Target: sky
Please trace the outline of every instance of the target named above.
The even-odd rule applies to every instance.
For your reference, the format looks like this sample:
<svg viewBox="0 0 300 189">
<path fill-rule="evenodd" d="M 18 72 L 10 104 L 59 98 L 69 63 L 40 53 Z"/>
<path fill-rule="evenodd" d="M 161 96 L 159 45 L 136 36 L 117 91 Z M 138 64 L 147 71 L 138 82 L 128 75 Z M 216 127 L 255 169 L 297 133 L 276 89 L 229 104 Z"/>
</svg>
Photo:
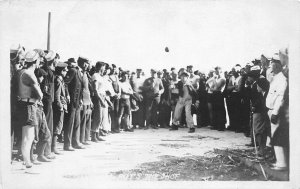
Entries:
<svg viewBox="0 0 300 189">
<path fill-rule="evenodd" d="M 9 34 L 4 37 L 10 45 L 20 44 L 29 49 L 39 48 L 46 49 L 48 12 L 51 11 L 51 49 L 59 53 L 63 61 L 71 57 L 85 56 L 94 62 L 102 61 L 117 65 L 125 69 L 133 70 L 139 68 L 146 70 L 153 68 L 159 69 L 175 67 L 178 69 L 192 64 L 195 69 L 206 72 L 216 66 L 220 66 L 225 70 L 229 70 L 236 64 L 244 65 L 263 54 L 270 57 L 281 48 L 288 47 L 293 40 L 298 39 L 296 28 L 299 19 L 294 19 L 300 4 L 295 1 L 249 1 L 225 0 L 184 1 L 176 0 L 172 1 L 168 0 L 160 1 L 156 0 L 148 1 L 127 0 L 123 1 L 70 1 L 7 1 L 1 10 L 10 10 L 4 14 L 7 19 L 2 32 Z M 169 54 L 164 51 L 165 47 L 169 48 Z"/>
</svg>

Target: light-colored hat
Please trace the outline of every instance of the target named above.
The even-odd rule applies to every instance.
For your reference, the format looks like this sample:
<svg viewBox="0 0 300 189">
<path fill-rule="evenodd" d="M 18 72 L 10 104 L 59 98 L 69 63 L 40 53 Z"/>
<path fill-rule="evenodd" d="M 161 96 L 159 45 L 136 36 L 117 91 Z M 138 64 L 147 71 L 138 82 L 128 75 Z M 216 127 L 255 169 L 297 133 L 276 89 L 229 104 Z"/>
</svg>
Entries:
<svg viewBox="0 0 300 189">
<path fill-rule="evenodd" d="M 28 62 L 32 62 L 36 61 L 39 57 L 39 55 L 36 51 L 32 50 L 28 51 L 25 55 L 25 61 Z"/>
<path fill-rule="evenodd" d="M 56 53 L 54 51 L 50 50 L 49 51 L 46 55 L 45 58 L 48 62 L 53 60 L 56 56 Z"/>
<path fill-rule="evenodd" d="M 278 53 L 275 53 L 272 57 L 271 61 L 276 63 L 280 63 L 281 64 L 280 58 Z"/>
</svg>

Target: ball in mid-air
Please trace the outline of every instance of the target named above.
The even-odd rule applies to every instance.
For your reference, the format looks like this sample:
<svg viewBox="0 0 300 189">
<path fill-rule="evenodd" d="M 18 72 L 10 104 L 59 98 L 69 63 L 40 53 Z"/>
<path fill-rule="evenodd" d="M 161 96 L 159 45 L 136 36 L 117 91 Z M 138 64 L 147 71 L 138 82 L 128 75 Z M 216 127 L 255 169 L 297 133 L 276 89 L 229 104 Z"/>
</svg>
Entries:
<svg viewBox="0 0 300 189">
<path fill-rule="evenodd" d="M 165 47 L 165 52 L 169 52 L 169 48 L 167 47 Z"/>
</svg>

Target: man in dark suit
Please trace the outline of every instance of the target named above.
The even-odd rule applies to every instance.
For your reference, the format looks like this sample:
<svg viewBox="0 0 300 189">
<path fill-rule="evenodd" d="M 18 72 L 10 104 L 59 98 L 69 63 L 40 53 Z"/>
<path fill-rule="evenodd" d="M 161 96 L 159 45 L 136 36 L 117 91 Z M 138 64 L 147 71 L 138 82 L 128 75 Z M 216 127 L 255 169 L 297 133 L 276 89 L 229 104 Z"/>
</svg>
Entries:
<svg viewBox="0 0 300 189">
<path fill-rule="evenodd" d="M 65 79 L 65 83 L 67 86 L 70 98 L 70 103 L 68 109 L 68 115 L 66 120 L 66 124 L 64 130 L 64 150 L 69 151 L 74 151 L 74 148 L 79 149 L 84 149 L 83 145 L 81 144 L 79 140 L 80 134 L 80 109 L 82 97 L 82 80 L 83 74 L 82 76 L 81 68 L 77 66 L 75 66 L 70 68 L 67 74 Z"/>
</svg>

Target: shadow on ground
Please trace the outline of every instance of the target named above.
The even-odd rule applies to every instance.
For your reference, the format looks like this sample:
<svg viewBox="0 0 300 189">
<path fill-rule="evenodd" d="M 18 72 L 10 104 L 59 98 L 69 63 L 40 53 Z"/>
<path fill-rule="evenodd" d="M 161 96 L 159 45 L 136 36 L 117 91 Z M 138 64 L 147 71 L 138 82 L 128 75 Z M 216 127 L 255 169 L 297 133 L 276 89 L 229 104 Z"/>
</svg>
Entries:
<svg viewBox="0 0 300 189">
<path fill-rule="evenodd" d="M 218 154 L 214 154 L 209 157 L 203 156 L 188 156 L 184 157 L 168 156 L 159 156 L 159 161 L 143 163 L 135 169 L 129 170 L 122 170 L 109 173 L 121 180 L 140 180 L 163 181 L 247 181 L 264 180 L 263 176 L 255 170 L 245 166 L 244 164 L 237 159 L 232 157 L 225 156 Z"/>
</svg>

